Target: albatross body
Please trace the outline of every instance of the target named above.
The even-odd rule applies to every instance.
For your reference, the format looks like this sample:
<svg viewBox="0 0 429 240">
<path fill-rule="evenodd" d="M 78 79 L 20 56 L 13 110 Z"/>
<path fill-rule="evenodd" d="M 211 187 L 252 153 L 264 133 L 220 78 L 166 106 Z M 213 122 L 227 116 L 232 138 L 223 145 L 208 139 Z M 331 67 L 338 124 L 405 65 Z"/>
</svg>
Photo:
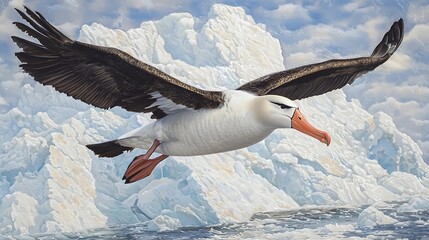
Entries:
<svg viewBox="0 0 429 240">
<path fill-rule="evenodd" d="M 159 153 L 172 156 L 189 156 L 210 154 L 234 150 L 246 147 L 254 144 L 264 139 L 278 127 L 291 127 L 288 121 L 279 122 L 282 126 L 265 122 L 264 114 L 268 114 L 263 110 L 270 111 L 266 106 L 262 106 L 265 97 L 259 97 L 243 91 L 237 90 L 224 91 L 225 97 L 225 103 L 222 107 L 211 110 L 196 110 L 180 111 L 174 114 L 169 115 L 157 121 L 151 123 L 143 127 L 130 132 L 120 138 L 117 142 L 121 145 L 136 148 L 144 148 L 148 149 L 156 139 L 163 143 L 155 150 Z M 291 100 L 286 102 L 296 108 L 296 106 Z M 269 96 L 274 98 L 282 98 L 278 96 Z M 292 116 L 293 110 L 288 113 Z"/>
<path fill-rule="evenodd" d="M 12 40 L 24 51 L 16 53 L 23 70 L 33 76 L 38 83 L 53 86 L 56 90 L 99 108 L 108 109 L 117 106 L 132 112 L 151 113 L 155 121 L 111 141 L 87 145 L 99 157 L 114 157 L 135 148 L 147 149 L 147 153 L 135 157 L 124 174 L 125 183 L 135 182 L 148 176 L 159 162 L 170 156 L 190 156 L 210 154 L 234 150 L 252 145 L 262 140 L 278 128 L 292 128 L 319 140 L 329 146 L 331 139 L 327 133 L 313 127 L 304 117 L 293 100 L 297 100 L 326 93 L 352 83 L 357 78 L 387 61 L 399 46 L 403 38 L 403 19 L 396 21 L 375 48 L 370 56 L 350 59 L 336 59 L 270 74 L 246 83 L 235 90 L 219 91 L 208 91 L 191 86 L 117 49 L 93 45 L 71 40 L 54 27 L 39 13 L 25 7 L 26 13 L 16 9 L 23 19 L 27 21 L 31 27 L 19 22 L 13 22 L 21 30 L 40 42 L 36 43 L 12 35 Z M 150 158 L 155 152 L 159 153 L 156 157 Z"/>
<path fill-rule="evenodd" d="M 187 156 L 211 154 L 239 149 L 252 145 L 266 138 L 275 128 L 263 125 L 258 119 L 257 112 L 258 108 L 252 107 L 258 97 L 242 91 L 233 90 L 225 92 L 225 96 L 226 102 L 222 107 L 211 110 L 195 110 L 181 111 L 177 113 L 169 115 L 161 119 L 129 133 L 122 137 L 124 140 L 118 140 L 119 144 L 136 148 L 142 148 L 142 146 L 147 149 L 152 145 L 154 138 L 163 143 L 155 150 L 159 153 L 171 156 Z"/>
</svg>

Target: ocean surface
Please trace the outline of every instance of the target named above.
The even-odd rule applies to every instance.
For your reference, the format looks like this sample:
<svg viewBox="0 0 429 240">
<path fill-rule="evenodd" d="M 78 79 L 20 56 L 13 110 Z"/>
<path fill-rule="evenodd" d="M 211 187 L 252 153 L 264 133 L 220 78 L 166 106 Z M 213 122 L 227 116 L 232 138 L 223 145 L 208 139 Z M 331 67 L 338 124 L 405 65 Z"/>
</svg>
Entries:
<svg viewBox="0 0 429 240">
<path fill-rule="evenodd" d="M 429 211 L 407 212 L 401 212 L 397 210 L 402 203 L 387 203 L 377 209 L 387 216 L 397 221 L 391 224 L 383 224 L 370 227 L 358 224 L 359 215 L 369 206 L 336 208 L 309 208 L 290 211 L 269 212 L 256 214 L 247 222 L 207 227 L 190 227 L 169 231 L 159 232 L 149 231 L 147 224 L 124 225 L 90 230 L 77 233 L 63 233 L 16 236 L 10 239 L 127 239 L 219 239 L 429 239 Z"/>
</svg>

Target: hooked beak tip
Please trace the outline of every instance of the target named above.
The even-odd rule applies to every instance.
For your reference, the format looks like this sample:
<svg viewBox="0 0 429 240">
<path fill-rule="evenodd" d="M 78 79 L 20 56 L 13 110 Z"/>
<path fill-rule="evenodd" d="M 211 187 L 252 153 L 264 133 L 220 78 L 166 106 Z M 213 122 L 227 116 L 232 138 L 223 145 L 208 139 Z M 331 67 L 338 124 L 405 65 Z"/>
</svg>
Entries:
<svg viewBox="0 0 429 240">
<path fill-rule="evenodd" d="M 328 146 L 329 146 L 331 142 L 331 138 L 329 134 L 325 132 L 322 132 L 323 136 L 324 136 L 323 143 L 324 143 Z"/>
</svg>

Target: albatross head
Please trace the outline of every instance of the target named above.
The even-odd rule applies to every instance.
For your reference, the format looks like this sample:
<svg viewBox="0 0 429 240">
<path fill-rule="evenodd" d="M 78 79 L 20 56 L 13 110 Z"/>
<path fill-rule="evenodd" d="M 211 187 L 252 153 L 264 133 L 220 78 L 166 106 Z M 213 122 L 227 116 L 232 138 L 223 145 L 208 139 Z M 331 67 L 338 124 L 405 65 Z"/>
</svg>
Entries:
<svg viewBox="0 0 429 240">
<path fill-rule="evenodd" d="M 263 124 L 275 128 L 292 128 L 297 130 L 319 140 L 329 146 L 331 140 L 329 135 L 325 132 L 317 129 L 310 124 L 303 116 L 301 112 L 295 103 L 291 100 L 287 98 L 281 96 L 273 95 L 265 95 L 257 98 L 256 102 L 257 115 Z"/>
</svg>

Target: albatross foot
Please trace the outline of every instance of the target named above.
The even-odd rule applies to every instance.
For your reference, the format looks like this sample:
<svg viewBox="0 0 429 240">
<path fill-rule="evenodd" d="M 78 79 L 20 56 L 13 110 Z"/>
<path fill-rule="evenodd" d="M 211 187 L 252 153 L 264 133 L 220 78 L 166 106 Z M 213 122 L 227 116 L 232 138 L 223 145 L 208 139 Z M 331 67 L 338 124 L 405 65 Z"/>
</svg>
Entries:
<svg viewBox="0 0 429 240">
<path fill-rule="evenodd" d="M 155 139 L 152 145 L 146 153 L 135 157 L 128 167 L 122 179 L 125 180 L 125 183 L 131 183 L 142 179 L 150 175 L 155 167 L 163 160 L 169 156 L 167 155 L 161 155 L 153 159 L 149 159 L 159 145 L 161 144 L 159 140 Z"/>
<path fill-rule="evenodd" d="M 145 158 L 145 155 L 140 155 L 135 158 L 126 171 L 123 177 L 123 181 L 124 179 L 126 184 L 134 182 L 142 179 L 150 175 L 156 166 L 163 160 L 169 156 L 167 155 L 161 155 L 153 159 L 149 159 Z"/>
</svg>

